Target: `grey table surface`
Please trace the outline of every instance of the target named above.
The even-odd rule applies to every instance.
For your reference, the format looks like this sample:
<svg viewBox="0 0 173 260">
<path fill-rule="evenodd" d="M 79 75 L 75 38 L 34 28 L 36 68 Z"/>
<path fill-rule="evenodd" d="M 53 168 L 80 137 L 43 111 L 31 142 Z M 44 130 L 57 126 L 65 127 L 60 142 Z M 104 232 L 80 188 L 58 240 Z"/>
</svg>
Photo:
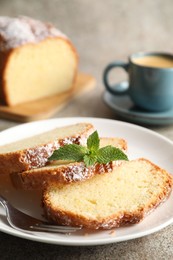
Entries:
<svg viewBox="0 0 173 260">
<path fill-rule="evenodd" d="M 98 0 L 94 1 L 90 0 L 39 0 L 35 1 L 15 0 L 0 0 L 0 15 L 6 15 L 10 16 L 23 15 L 29 16 L 46 21 L 51 21 L 71 38 L 78 51 L 80 59 L 80 70 L 84 72 L 89 73 L 95 77 L 97 81 L 97 85 L 95 89 L 83 96 L 73 99 L 64 109 L 54 116 L 57 118 L 78 116 L 83 117 L 87 116 L 120 120 L 113 111 L 106 107 L 102 100 L 104 89 L 102 81 L 102 73 L 104 68 L 110 61 L 117 60 L 127 60 L 127 56 L 134 52 L 143 51 L 156 51 L 173 52 L 172 38 L 173 32 L 173 0 L 154 0 L 156 1 L 144 0 L 140 1 L 136 0 L 106 0 L 108 1 Z M 31 241 L 15 237 L 1 232 L 0 235 L 0 259 L 91 259 L 173 259 L 173 224 L 156 233 L 134 240 L 107 245 L 84 247 L 72 247 L 47 244 Z M 172 140 L 173 140 L 173 125 L 167 126 L 146 126 Z M 0 119 L 0 131 L 16 125 L 20 123 Z M 117 70 L 117 74 L 111 75 L 112 79 L 117 81 L 122 80 L 126 75 L 121 70 Z"/>
</svg>

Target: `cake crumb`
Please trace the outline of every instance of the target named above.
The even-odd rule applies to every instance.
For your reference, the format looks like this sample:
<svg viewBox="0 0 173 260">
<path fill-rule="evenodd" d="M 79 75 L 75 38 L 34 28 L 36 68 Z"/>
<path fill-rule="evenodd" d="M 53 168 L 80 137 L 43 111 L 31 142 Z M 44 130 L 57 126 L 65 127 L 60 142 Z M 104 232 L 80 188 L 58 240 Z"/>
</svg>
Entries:
<svg viewBox="0 0 173 260">
<path fill-rule="evenodd" d="M 109 233 L 110 235 L 114 236 L 115 234 L 115 230 L 111 230 Z"/>
</svg>

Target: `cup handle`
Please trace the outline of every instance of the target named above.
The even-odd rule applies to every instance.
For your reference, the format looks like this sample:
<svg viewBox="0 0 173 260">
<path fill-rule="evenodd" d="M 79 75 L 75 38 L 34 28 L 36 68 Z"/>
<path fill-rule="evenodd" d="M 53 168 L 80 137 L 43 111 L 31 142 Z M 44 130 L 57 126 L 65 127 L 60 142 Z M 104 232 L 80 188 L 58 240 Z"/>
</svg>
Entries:
<svg viewBox="0 0 173 260">
<path fill-rule="evenodd" d="M 123 95 L 128 93 L 129 85 L 126 81 L 112 85 L 109 84 L 108 75 L 109 77 L 109 72 L 114 68 L 119 67 L 123 68 L 126 72 L 128 72 L 129 64 L 121 61 L 115 61 L 117 62 L 110 63 L 105 69 L 103 75 L 103 81 L 107 90 L 112 94 L 115 95 Z"/>
</svg>

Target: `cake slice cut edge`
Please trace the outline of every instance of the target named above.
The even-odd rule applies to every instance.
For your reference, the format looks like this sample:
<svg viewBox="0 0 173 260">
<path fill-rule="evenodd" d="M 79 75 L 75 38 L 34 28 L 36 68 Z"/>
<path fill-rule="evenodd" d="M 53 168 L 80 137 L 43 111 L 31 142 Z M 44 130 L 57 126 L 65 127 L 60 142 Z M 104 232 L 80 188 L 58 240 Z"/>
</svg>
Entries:
<svg viewBox="0 0 173 260">
<path fill-rule="evenodd" d="M 2 105 L 13 106 L 23 103 L 32 101 L 62 93 L 73 91 L 78 69 L 78 55 L 74 46 L 69 38 L 50 23 L 41 22 L 30 17 L 19 16 L 14 18 L 5 16 L 0 16 L 0 76 L 0 101 Z"/>
<path fill-rule="evenodd" d="M 102 175 L 96 175 L 92 178 L 84 182 L 69 184 L 70 185 L 57 184 L 56 182 L 48 184 L 43 193 L 43 207 L 45 216 L 49 221 L 57 224 L 79 226 L 90 229 L 109 229 L 138 223 L 145 218 L 144 217 L 155 209 L 158 205 L 166 200 L 172 191 L 172 176 L 163 169 L 144 158 L 141 158 L 136 160 L 125 162 L 118 167 L 115 167 L 113 171 Z"/>
<path fill-rule="evenodd" d="M 78 59 L 73 47 L 67 39 L 59 38 L 50 38 L 36 44 L 28 44 L 14 50 L 9 53 L 6 59 L 5 67 L 3 77 L 3 93 L 4 99 L 7 105 L 11 106 L 36 100 L 66 92 L 72 91 L 73 89 L 77 74 L 77 69 Z"/>
</svg>

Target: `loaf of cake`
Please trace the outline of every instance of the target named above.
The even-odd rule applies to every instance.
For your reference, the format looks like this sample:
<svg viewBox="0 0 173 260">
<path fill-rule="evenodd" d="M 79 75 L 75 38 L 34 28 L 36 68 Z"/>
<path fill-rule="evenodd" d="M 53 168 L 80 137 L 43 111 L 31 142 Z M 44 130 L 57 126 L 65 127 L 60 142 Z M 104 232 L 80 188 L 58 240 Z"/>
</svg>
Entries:
<svg viewBox="0 0 173 260">
<path fill-rule="evenodd" d="M 64 225 L 80 226 L 91 229 L 107 229 L 138 223 L 149 213 L 159 205 L 160 203 L 165 201 L 169 195 L 172 189 L 172 177 L 165 170 L 160 168 L 149 161 L 142 158 L 131 161 L 126 161 L 118 167 L 115 167 L 113 171 L 106 174 L 96 175 L 94 177 L 83 182 L 79 182 L 66 185 L 56 183 L 56 182 L 48 184 L 43 193 L 43 206 L 46 218 L 51 222 Z"/>
<path fill-rule="evenodd" d="M 76 78 L 78 61 L 76 50 L 70 40 L 61 32 L 52 25 L 48 23 L 44 23 L 27 17 L 19 17 L 15 18 L 5 17 L 0 17 L 0 103 L 10 106 L 50 96 L 72 90 Z"/>
<path fill-rule="evenodd" d="M 48 182 L 67 183 L 77 182 L 86 180 L 92 177 L 96 174 L 100 174 L 112 171 L 114 164 L 120 164 L 122 161 L 111 162 L 106 164 L 101 164 L 97 163 L 87 168 L 83 162 L 68 163 L 67 161 L 62 162 L 56 161 L 51 161 L 48 165 L 39 168 L 33 169 L 19 173 L 14 173 L 10 175 L 12 182 L 16 188 L 23 189 L 30 189 L 28 190 L 37 189 L 42 189 Z M 105 146 L 110 145 L 117 147 L 125 152 L 127 151 L 127 144 L 125 140 L 120 138 L 100 138 L 100 148 Z"/>
<path fill-rule="evenodd" d="M 85 145 L 88 137 L 94 130 L 93 125 L 88 123 L 78 123 L 78 124 L 61 127 L 24 139 L 8 144 L 0 146 L 0 174 L 9 174 L 17 172 L 17 173 L 31 169 L 41 167 L 45 165 L 48 159 L 52 154 L 54 150 L 58 149 L 61 146 L 72 143 Z"/>
</svg>

